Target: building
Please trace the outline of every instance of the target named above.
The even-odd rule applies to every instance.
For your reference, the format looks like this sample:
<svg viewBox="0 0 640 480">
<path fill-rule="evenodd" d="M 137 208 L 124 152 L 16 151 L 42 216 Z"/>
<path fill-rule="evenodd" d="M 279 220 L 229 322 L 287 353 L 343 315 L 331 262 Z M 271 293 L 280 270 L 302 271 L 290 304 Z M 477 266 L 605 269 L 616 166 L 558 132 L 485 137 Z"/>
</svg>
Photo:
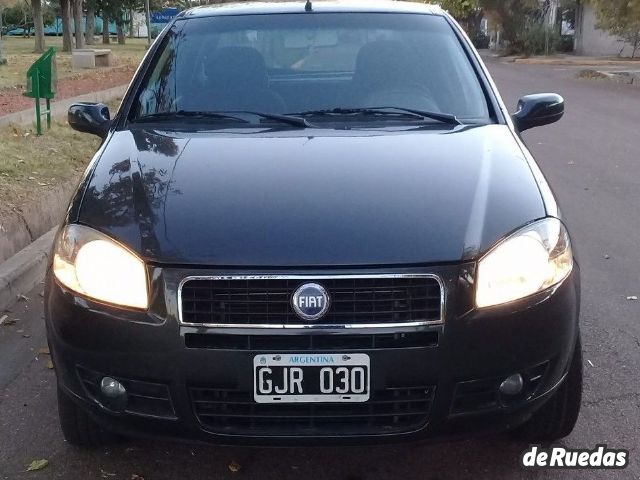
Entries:
<svg viewBox="0 0 640 480">
<path fill-rule="evenodd" d="M 597 20 L 595 12 L 592 6 L 581 1 L 576 11 L 575 34 L 575 53 L 579 55 L 594 56 L 619 56 L 630 57 L 633 49 L 631 45 L 619 39 L 618 37 L 610 35 L 607 31 L 596 28 Z"/>
</svg>

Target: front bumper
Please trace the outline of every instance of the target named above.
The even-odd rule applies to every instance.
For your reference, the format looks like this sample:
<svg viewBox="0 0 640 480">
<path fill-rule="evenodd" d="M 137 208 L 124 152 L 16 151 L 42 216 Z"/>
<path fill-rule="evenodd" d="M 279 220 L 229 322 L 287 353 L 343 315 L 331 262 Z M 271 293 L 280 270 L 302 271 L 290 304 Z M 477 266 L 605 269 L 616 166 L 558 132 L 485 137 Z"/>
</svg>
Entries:
<svg viewBox="0 0 640 480">
<path fill-rule="evenodd" d="M 473 309 L 473 264 L 425 269 L 408 269 L 392 273 L 436 273 L 446 286 L 445 323 L 427 327 L 369 329 L 361 331 L 263 331 L 242 329 L 226 330 L 181 326 L 178 320 L 177 287 L 181 279 L 194 272 L 190 270 L 151 268 L 153 303 L 148 313 L 129 312 L 91 302 L 60 287 L 49 272 L 46 283 L 45 306 L 47 330 L 60 388 L 104 426 L 118 433 L 230 444 L 274 445 L 317 444 L 330 437 L 333 443 L 356 444 L 414 440 L 502 430 L 514 427 L 526 421 L 549 397 L 564 378 L 578 332 L 579 302 L 579 272 L 577 264 L 569 277 L 558 288 L 507 306 L 480 311 Z M 265 425 L 251 417 L 252 374 L 253 356 L 265 352 L 253 342 L 235 341 L 240 338 L 274 339 L 282 345 L 311 334 L 347 342 L 340 353 L 367 353 L 371 360 L 371 392 L 378 392 L 381 404 L 398 415 L 375 415 L 377 406 L 359 406 L 353 424 L 325 423 L 293 428 L 280 418 Z M 131 388 L 130 407 L 118 411 L 100 400 L 94 386 L 105 375 L 117 378 Z M 509 398 L 497 394 L 497 387 L 505 377 L 520 372 L 528 382 L 522 396 Z M 230 412 L 221 426 L 200 415 L 199 405 L 204 399 Z M 357 340 L 366 335 L 388 339 L 368 346 L 350 347 L 346 339 Z M 418 411 L 425 415 L 411 415 L 411 404 L 403 401 L 403 395 L 422 395 Z M 236 416 L 238 404 L 246 399 L 247 415 Z"/>
</svg>

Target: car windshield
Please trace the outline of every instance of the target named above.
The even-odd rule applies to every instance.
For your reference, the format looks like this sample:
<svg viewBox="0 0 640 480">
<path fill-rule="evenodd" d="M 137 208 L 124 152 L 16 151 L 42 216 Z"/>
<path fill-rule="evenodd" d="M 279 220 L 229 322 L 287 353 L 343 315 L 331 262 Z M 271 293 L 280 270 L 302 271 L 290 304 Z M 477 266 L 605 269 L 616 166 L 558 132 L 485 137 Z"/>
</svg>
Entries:
<svg viewBox="0 0 640 480">
<path fill-rule="evenodd" d="M 421 122 L 438 123 L 438 116 L 400 115 L 389 108 L 416 110 L 453 116 L 462 123 L 487 123 L 490 119 L 486 97 L 473 67 L 451 25 L 442 16 L 422 14 L 366 13 L 293 13 L 285 14 L 195 17 L 180 19 L 170 28 L 156 53 L 139 90 L 130 115 L 131 120 L 159 118 L 170 120 L 172 112 L 180 113 L 181 122 L 187 117 L 184 112 L 268 113 L 284 115 L 303 115 L 312 122 L 360 121 Z M 189 118 L 214 122 L 233 122 L 227 115 L 193 115 Z M 248 121 L 233 124 L 278 121 L 264 116 L 248 115 Z M 371 109 L 379 109 L 374 116 Z"/>
</svg>

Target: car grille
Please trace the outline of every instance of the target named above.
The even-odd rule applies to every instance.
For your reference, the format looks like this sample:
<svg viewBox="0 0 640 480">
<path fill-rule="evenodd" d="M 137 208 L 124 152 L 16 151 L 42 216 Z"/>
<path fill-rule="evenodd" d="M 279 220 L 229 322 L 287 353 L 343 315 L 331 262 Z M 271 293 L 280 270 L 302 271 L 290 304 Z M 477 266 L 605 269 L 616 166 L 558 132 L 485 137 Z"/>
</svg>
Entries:
<svg viewBox="0 0 640 480">
<path fill-rule="evenodd" d="M 438 345 L 439 335 L 437 331 L 421 332 L 393 333 L 368 335 L 362 334 L 348 335 L 344 334 L 336 335 L 310 335 L 306 334 L 292 335 L 251 335 L 229 334 L 206 334 L 188 333 L 184 335 L 186 348 L 258 351 L 265 352 L 304 351 L 314 351 L 369 350 L 403 348 L 415 348 L 434 347 Z"/>
<path fill-rule="evenodd" d="M 196 417 L 204 429 L 213 433 L 224 434 L 267 436 L 323 436 L 346 435 L 371 435 L 410 432 L 423 427 L 427 422 L 435 387 L 415 387 L 391 388 L 373 392 L 370 400 L 362 403 L 317 403 L 273 404 L 255 403 L 251 392 L 234 389 L 195 387 L 190 388 L 191 399 Z"/>
<path fill-rule="evenodd" d="M 181 287 L 181 321 L 186 324 L 201 325 L 275 326 L 282 325 L 298 325 L 306 323 L 297 316 L 291 305 L 291 297 L 299 286 L 310 281 L 320 283 L 329 293 L 331 300 L 329 311 L 317 323 L 324 325 L 350 325 L 435 323 L 441 321 L 442 300 L 440 283 L 433 276 L 401 276 L 359 277 L 342 276 L 338 277 L 314 277 L 214 279 L 187 279 Z"/>
</svg>

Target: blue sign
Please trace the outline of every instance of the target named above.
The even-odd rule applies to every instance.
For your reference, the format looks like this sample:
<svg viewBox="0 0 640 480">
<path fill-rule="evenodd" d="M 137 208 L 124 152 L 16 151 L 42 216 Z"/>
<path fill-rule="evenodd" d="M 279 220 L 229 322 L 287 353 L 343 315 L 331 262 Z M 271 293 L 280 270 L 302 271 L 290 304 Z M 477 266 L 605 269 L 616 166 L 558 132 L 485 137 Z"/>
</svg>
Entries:
<svg viewBox="0 0 640 480">
<path fill-rule="evenodd" d="M 151 15 L 151 23 L 158 24 L 164 24 L 168 23 L 181 11 L 177 8 L 164 8 L 157 12 L 153 12 Z"/>
</svg>

